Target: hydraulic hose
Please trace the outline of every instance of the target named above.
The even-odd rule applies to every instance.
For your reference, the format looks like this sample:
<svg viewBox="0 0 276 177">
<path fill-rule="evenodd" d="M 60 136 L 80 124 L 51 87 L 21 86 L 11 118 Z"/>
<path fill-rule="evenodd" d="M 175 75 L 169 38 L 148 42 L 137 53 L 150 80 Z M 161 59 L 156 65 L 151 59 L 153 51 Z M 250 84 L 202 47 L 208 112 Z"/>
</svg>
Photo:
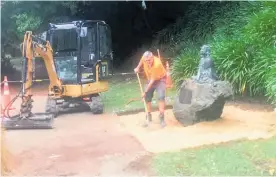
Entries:
<svg viewBox="0 0 276 177">
<path fill-rule="evenodd" d="M 9 109 L 11 106 L 17 99 L 24 90 L 28 90 L 29 89 L 33 86 L 33 82 L 31 86 L 25 89 L 23 83 L 26 82 L 26 60 L 24 60 L 22 64 L 23 71 L 22 72 L 22 83 L 20 91 L 17 94 L 7 105 L 4 109 L 3 112 L 4 112 L 4 116 L 10 118 L 11 118 L 10 114 L 9 113 Z M 25 53 L 23 53 L 23 44 L 26 49 L 26 43 L 21 43 L 20 45 L 20 49 L 24 57 Z M 40 41 L 45 43 L 46 41 L 43 40 L 38 38 L 37 37 L 32 35 L 32 37 Z M 12 117 L 17 117 L 19 114 L 14 116 Z"/>
<path fill-rule="evenodd" d="M 10 118 L 11 118 L 10 114 L 9 113 L 9 109 L 11 106 L 17 99 L 23 91 L 23 85 L 22 85 L 20 90 L 14 98 L 8 103 L 6 107 L 5 106 L 3 113 L 4 111 L 4 116 Z M 14 117 L 18 116 L 20 114 L 13 116 Z M 28 89 L 31 87 L 27 88 Z"/>
</svg>

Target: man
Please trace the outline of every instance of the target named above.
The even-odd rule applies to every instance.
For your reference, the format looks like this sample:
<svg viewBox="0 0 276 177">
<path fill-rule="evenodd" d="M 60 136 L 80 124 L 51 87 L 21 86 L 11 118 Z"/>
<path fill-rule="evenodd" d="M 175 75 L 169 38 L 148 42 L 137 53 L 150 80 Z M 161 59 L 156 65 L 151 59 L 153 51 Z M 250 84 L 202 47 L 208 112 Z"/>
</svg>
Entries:
<svg viewBox="0 0 276 177">
<path fill-rule="evenodd" d="M 138 73 L 141 67 L 143 66 L 144 72 L 148 81 L 148 83 L 146 86 L 144 93 L 142 94 L 142 98 L 145 99 L 148 112 L 146 118 L 146 122 L 144 126 L 148 126 L 148 123 L 152 121 L 152 117 L 151 113 L 152 105 L 151 103 L 155 89 L 157 92 L 159 104 L 159 113 L 160 123 L 162 127 L 166 126 L 166 124 L 164 120 L 165 104 L 166 81 L 166 70 L 158 57 L 155 57 L 150 51 L 146 51 L 143 55 L 138 65 L 134 70 L 135 73 Z"/>
</svg>

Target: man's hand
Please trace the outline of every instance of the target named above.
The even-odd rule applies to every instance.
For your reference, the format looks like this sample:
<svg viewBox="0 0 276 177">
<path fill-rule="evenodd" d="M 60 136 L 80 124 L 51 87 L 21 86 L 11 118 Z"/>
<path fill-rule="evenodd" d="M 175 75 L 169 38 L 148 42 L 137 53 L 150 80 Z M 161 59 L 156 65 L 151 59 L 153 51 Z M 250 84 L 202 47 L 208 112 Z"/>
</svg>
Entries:
<svg viewBox="0 0 276 177">
<path fill-rule="evenodd" d="M 135 73 L 138 73 L 139 72 L 139 68 L 136 67 L 134 70 Z"/>
<path fill-rule="evenodd" d="M 143 98 L 141 99 L 144 99 L 146 95 L 146 93 L 144 92 L 141 97 Z"/>
</svg>

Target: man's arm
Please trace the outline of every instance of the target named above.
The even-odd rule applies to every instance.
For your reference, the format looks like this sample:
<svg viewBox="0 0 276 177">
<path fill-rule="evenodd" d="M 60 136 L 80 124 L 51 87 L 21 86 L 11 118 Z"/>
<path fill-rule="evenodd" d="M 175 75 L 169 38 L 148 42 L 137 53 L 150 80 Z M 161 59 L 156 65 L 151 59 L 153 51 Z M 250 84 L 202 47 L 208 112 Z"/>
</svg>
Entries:
<svg viewBox="0 0 276 177">
<path fill-rule="evenodd" d="M 145 90 L 145 93 L 149 91 L 151 88 L 155 80 L 150 80 L 150 81 Z"/>
<path fill-rule="evenodd" d="M 142 59 L 141 59 L 137 67 L 134 69 L 135 73 L 138 73 L 143 64 Z"/>
<path fill-rule="evenodd" d="M 150 81 L 145 90 L 143 94 L 142 93 L 142 98 L 144 98 L 146 94 L 151 88 L 155 80 L 150 80 Z"/>
<path fill-rule="evenodd" d="M 156 69 L 154 68 L 152 68 L 152 73 L 149 84 L 147 86 L 145 90 L 145 93 L 149 91 L 151 88 L 153 84 L 158 78 L 156 76 Z"/>
</svg>

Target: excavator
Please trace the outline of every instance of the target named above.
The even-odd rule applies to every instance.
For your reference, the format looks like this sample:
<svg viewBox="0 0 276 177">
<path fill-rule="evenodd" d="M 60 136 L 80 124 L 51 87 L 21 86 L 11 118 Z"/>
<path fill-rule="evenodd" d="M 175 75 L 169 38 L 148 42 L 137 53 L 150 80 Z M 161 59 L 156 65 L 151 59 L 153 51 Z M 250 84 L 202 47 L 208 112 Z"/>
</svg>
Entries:
<svg viewBox="0 0 276 177">
<path fill-rule="evenodd" d="M 24 40 L 21 46 L 23 59 L 22 70 L 22 88 L 15 98 L 12 99 L 8 107 L 18 98 L 21 96 L 21 103 L 20 114 L 11 117 L 7 108 L 5 108 L 5 115 L 2 119 L 2 126 L 7 129 L 52 129 L 54 120 L 60 112 L 73 108 L 80 108 L 86 105 L 93 114 L 101 114 L 104 110 L 104 104 L 99 94 L 108 90 L 108 79 L 113 70 L 113 61 L 111 37 L 111 31 L 109 25 L 103 21 L 95 20 L 87 20 L 83 21 L 74 21 L 65 23 L 49 24 L 48 30 L 40 35 L 34 35 L 31 31 L 27 31 L 24 36 Z M 47 71 L 50 83 L 48 89 L 48 96 L 44 113 L 32 113 L 33 101 L 31 89 L 36 82 L 34 78 L 34 61 L 39 58 L 43 60 Z"/>
</svg>

